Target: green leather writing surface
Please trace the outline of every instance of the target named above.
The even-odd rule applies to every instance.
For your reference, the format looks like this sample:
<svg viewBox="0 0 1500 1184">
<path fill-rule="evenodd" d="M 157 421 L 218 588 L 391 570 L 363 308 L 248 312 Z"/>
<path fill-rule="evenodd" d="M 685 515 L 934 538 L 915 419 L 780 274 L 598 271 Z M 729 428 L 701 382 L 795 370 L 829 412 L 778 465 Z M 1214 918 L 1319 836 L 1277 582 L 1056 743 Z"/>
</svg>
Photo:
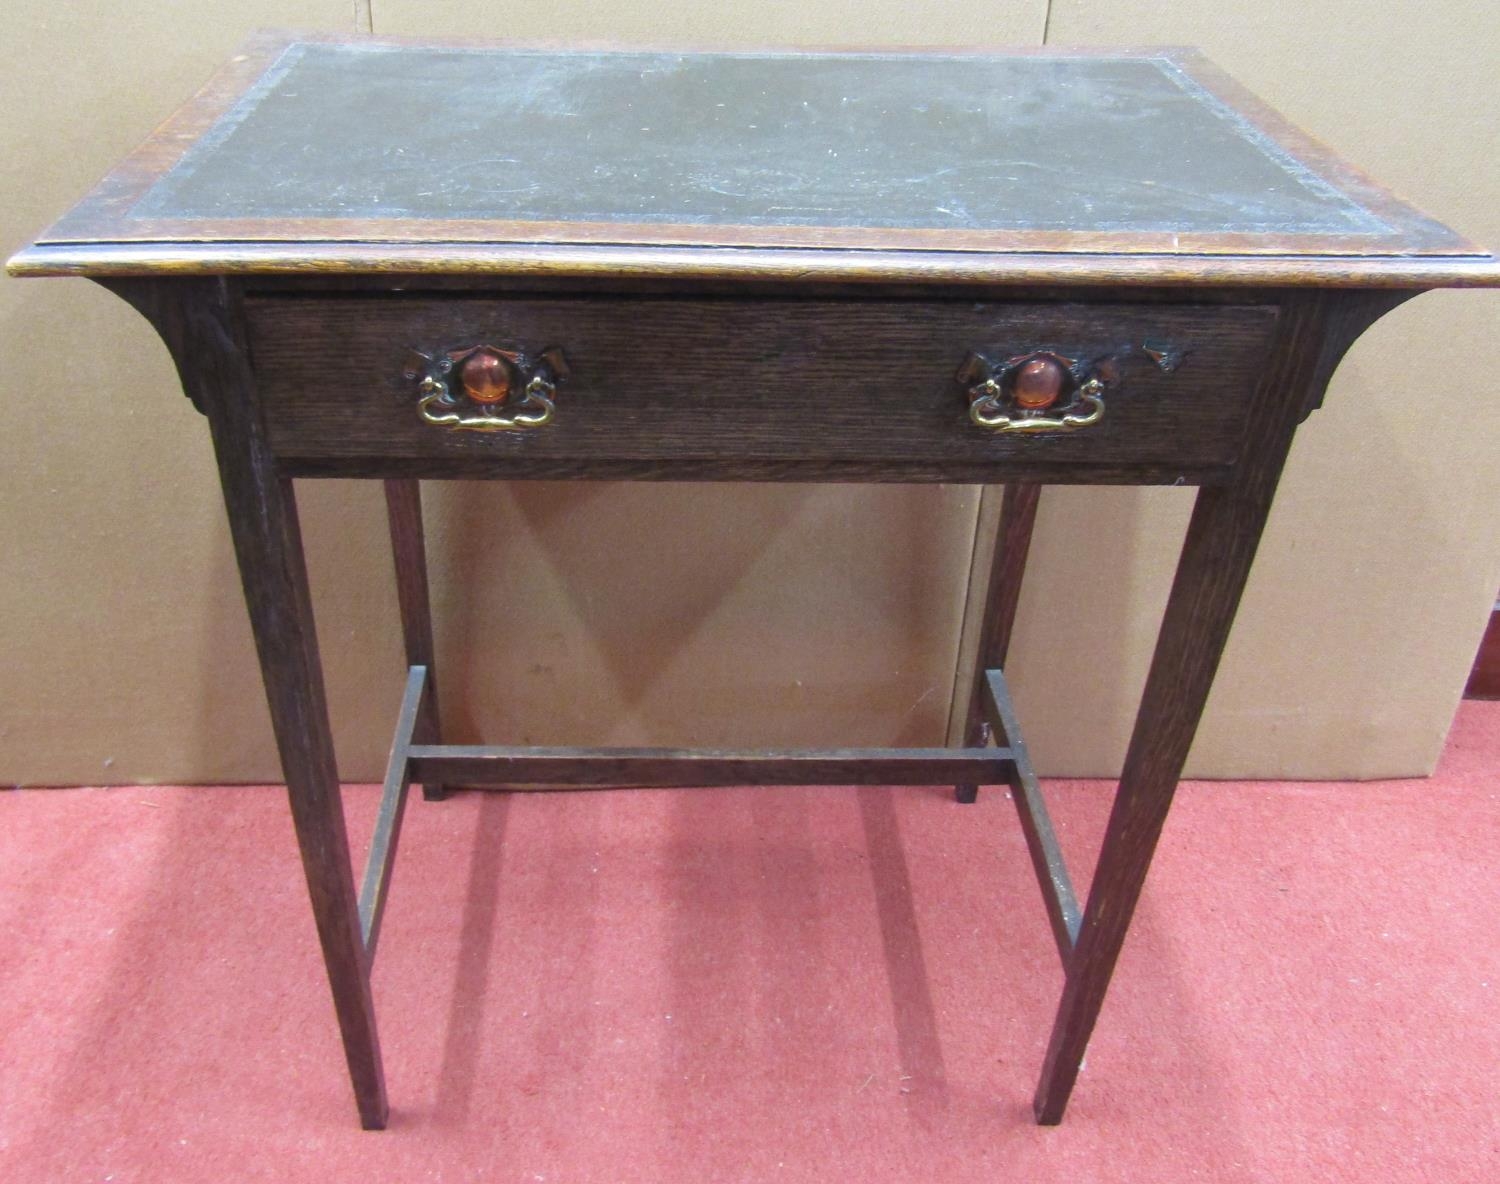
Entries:
<svg viewBox="0 0 1500 1184">
<path fill-rule="evenodd" d="M 1166 57 L 1077 55 L 805 54 L 707 54 L 564 52 L 299 43 L 289 46 L 271 70 L 127 212 L 132 219 L 379 219 L 979 230 L 1379 235 L 1390 229 L 1370 211 L 1280 148 Z"/>
</svg>

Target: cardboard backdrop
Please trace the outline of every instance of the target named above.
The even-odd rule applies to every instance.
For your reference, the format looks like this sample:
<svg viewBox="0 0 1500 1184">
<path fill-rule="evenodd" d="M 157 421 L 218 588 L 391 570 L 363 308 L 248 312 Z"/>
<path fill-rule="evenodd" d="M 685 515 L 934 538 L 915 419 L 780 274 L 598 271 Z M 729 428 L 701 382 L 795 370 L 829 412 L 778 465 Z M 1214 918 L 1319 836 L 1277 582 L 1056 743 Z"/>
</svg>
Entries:
<svg viewBox="0 0 1500 1184">
<path fill-rule="evenodd" d="M 955 672 L 971 654 L 970 560 L 985 556 L 995 497 L 972 488 L 452 484 L 426 488 L 444 707 L 451 739 L 556 743 L 939 743 L 949 731 Z M 678 45 L 1195 43 L 1298 123 L 1429 211 L 1482 242 L 1500 244 L 1500 167 L 1493 152 L 1500 88 L 1484 65 L 1500 59 L 1500 9 L 1458 2 L 1320 5 L 1238 0 L 1030 0 L 1015 3 L 805 2 L 497 3 L 492 0 L 203 0 L 127 5 L 11 0 L 0 33 L 8 64 L 0 79 L 0 248 L 13 249 L 63 210 L 195 88 L 248 31 L 263 26 Z M 128 307 L 86 281 L 0 279 L 0 378 L 9 419 L 0 441 L 0 780 L 22 784 L 279 780 L 204 425 L 179 392 L 163 347 Z M 1388 315 L 1348 355 L 1324 407 L 1302 430 L 1191 763 L 1196 775 L 1330 777 L 1422 774 L 1437 756 L 1500 576 L 1500 402 L 1483 383 L 1496 370 L 1500 301 L 1488 293 L 1433 293 Z M 1108 775 L 1117 771 L 1191 500 L 1184 490 L 1056 489 L 1045 492 L 1011 668 L 1020 708 L 1043 772 Z M 379 486 L 304 482 L 299 489 L 342 774 L 378 779 L 400 691 L 402 663 Z"/>
</svg>

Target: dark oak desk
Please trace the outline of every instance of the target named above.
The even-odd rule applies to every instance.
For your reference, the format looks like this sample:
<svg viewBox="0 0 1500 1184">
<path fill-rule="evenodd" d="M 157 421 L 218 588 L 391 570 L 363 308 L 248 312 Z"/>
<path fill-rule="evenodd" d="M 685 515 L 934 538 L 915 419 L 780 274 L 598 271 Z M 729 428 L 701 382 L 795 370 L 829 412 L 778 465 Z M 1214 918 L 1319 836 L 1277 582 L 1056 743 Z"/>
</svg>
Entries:
<svg viewBox="0 0 1500 1184">
<path fill-rule="evenodd" d="M 983 783 L 1011 786 L 1067 979 L 1035 1103 L 1040 1122 L 1061 1119 L 1216 669 L 1295 428 L 1315 407 L 1344 350 L 1380 314 L 1429 287 L 1500 284 L 1498 262 L 1332 159 L 1191 52 L 738 54 L 614 53 L 263 36 L 9 267 L 19 275 L 89 275 L 137 306 L 170 348 L 188 395 L 208 419 L 320 937 L 362 1122 L 383 1127 L 388 1109 L 368 980 L 409 784 L 441 799 L 448 785 L 954 784 L 963 802 Z M 964 747 L 777 752 L 460 747 L 441 743 L 418 481 L 455 478 L 976 482 L 1007 484 Z M 1040 483 L 1190 483 L 1200 488 L 1092 887 L 1081 910 L 1058 852 L 1002 672 Z M 358 891 L 345 832 L 291 479 L 330 476 L 385 480 L 409 670 L 373 847 Z"/>
</svg>

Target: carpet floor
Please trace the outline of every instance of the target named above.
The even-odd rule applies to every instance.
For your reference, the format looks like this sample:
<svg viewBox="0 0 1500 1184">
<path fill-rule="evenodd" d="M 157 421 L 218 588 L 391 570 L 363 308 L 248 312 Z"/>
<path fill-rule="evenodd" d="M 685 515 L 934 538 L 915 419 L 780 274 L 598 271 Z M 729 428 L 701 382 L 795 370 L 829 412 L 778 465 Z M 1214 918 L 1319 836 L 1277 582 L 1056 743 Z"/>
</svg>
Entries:
<svg viewBox="0 0 1500 1184">
<path fill-rule="evenodd" d="M 518 1182 L 961 1181 L 1474 1181 L 1500 1180 L 1500 703 L 1466 703 L 1434 779 L 1361 784 L 1190 783 L 1181 788 L 1065 1125 L 1039 1130 L 1028 1109 L 1062 978 L 1012 807 L 999 789 L 962 809 L 941 789 L 642 791 L 533 796 L 463 793 L 442 804 L 411 800 L 374 976 L 393 1112 L 388 1132 L 358 1130 L 283 795 L 278 788 L 125 788 L 0 793 L 0 1181 L 514 1181 Z M 1063 846 L 1086 882 L 1109 800 L 1104 783 L 1052 781 L 1046 785 Z M 375 788 L 346 789 L 351 829 L 362 844 L 374 823 Z"/>
</svg>

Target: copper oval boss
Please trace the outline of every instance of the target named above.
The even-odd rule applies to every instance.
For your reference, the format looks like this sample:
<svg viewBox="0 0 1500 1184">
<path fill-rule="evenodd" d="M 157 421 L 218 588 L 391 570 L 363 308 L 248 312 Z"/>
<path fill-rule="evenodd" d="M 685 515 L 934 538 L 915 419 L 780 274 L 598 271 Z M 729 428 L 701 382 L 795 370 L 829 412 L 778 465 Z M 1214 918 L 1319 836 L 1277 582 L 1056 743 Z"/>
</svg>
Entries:
<svg viewBox="0 0 1500 1184">
<path fill-rule="evenodd" d="M 1067 372 L 1060 363 L 1050 358 L 1034 358 L 1021 366 L 1017 372 L 1012 389 L 1015 402 L 1021 407 L 1030 410 L 1039 410 L 1051 406 L 1061 395 Z"/>
<path fill-rule="evenodd" d="M 510 391 L 511 383 L 509 368 L 505 360 L 496 354 L 485 350 L 479 350 L 472 355 L 462 364 L 461 381 L 467 395 L 476 402 L 487 404 L 500 402 L 506 398 Z"/>
</svg>

